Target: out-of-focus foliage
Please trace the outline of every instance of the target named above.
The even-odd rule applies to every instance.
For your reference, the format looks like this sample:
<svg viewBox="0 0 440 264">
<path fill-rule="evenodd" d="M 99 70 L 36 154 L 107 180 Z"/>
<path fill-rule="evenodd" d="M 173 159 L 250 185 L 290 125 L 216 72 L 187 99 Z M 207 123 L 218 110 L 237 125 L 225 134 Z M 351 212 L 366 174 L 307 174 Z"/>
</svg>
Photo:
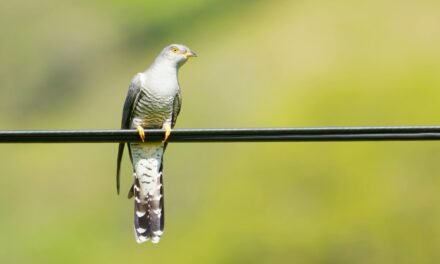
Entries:
<svg viewBox="0 0 440 264">
<path fill-rule="evenodd" d="M 185 1 L 57 1 L 3 0 L 0 5 L 0 129 L 74 129 L 117 128 L 128 84 L 133 75 L 147 67 L 162 47 L 173 42 L 184 43 L 199 53 L 199 58 L 190 61 L 181 69 L 180 78 L 184 100 L 178 127 L 248 127 L 358 125 L 427 125 L 440 123 L 440 1 L 282 1 L 231 1 L 209 0 Z M 70 144 L 0 145 L 0 263 L 397 263 L 435 263 L 440 261 L 440 144 L 436 142 L 353 143 L 170 144 L 165 158 L 166 231 L 159 245 L 135 244 L 132 229 L 133 202 L 124 198 L 132 178 L 128 158 L 124 161 L 123 196 L 115 196 L 116 144 Z"/>
</svg>

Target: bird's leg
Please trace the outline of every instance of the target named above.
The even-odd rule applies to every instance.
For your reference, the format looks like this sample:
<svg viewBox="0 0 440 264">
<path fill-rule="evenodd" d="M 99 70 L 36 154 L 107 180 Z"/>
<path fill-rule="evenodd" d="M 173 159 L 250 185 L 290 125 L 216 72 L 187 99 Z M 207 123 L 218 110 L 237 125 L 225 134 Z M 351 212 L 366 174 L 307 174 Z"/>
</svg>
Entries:
<svg viewBox="0 0 440 264">
<path fill-rule="evenodd" d="M 137 126 L 137 128 L 136 128 L 138 132 L 140 138 L 143 143 L 145 140 L 145 132 L 142 126 Z"/>
<path fill-rule="evenodd" d="M 171 133 L 171 128 L 170 124 L 166 123 L 165 123 L 162 128 L 165 132 L 165 136 L 163 141 L 161 142 L 165 143 L 169 137 Z"/>
</svg>

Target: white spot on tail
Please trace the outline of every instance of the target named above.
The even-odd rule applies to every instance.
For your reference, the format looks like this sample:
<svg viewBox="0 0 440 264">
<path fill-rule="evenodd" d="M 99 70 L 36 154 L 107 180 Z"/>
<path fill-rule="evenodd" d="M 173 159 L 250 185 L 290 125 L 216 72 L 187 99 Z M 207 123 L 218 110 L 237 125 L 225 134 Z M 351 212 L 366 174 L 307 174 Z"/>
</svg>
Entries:
<svg viewBox="0 0 440 264">
<path fill-rule="evenodd" d="M 154 236 L 151 238 L 151 242 L 154 243 L 158 243 L 160 239 L 160 237 L 158 236 Z"/>
<path fill-rule="evenodd" d="M 136 230 L 135 229 L 135 233 L 136 241 L 137 243 L 141 243 L 145 242 L 149 240 L 149 238 L 143 235 L 139 235 L 138 237 Z"/>
<path fill-rule="evenodd" d="M 135 230 L 139 233 L 144 233 L 147 229 L 139 227 Z"/>
<path fill-rule="evenodd" d="M 141 217 L 145 215 L 147 213 L 145 212 L 136 211 L 136 213 L 137 217 Z"/>
<path fill-rule="evenodd" d="M 156 236 L 161 236 L 163 233 L 163 231 L 156 231 L 152 233 Z"/>
<path fill-rule="evenodd" d="M 141 236 L 136 239 L 137 243 L 142 243 L 148 241 L 148 238 L 143 236 Z"/>
</svg>

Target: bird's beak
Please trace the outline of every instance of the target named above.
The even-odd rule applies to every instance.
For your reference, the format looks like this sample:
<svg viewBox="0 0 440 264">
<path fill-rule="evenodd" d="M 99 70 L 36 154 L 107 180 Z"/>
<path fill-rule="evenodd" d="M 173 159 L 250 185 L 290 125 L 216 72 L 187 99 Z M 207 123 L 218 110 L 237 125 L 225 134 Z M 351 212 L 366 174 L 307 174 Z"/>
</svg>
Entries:
<svg viewBox="0 0 440 264">
<path fill-rule="evenodd" d="M 193 57 L 197 57 L 197 54 L 195 52 L 189 51 L 187 52 L 185 52 L 184 55 L 186 58 Z"/>
</svg>

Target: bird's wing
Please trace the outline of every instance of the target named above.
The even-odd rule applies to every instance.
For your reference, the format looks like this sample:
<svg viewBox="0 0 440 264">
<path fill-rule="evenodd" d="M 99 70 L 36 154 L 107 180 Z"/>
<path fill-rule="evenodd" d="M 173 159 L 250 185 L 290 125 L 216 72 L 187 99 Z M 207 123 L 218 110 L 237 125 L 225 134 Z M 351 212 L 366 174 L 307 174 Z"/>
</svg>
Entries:
<svg viewBox="0 0 440 264">
<path fill-rule="evenodd" d="M 174 98 L 173 103 L 173 109 L 171 115 L 171 128 L 174 128 L 178 115 L 179 115 L 182 103 L 182 98 L 181 93 L 179 88 L 178 92 Z M 168 143 L 168 142 L 165 142 L 164 145 L 164 152 L 167 147 Z M 167 121 L 169 122 L 169 118 Z"/>
<path fill-rule="evenodd" d="M 178 115 L 179 115 L 182 103 L 182 98 L 180 90 L 180 88 L 174 99 L 173 104 L 172 120 L 171 127 L 174 128 Z"/>
<path fill-rule="evenodd" d="M 129 86 L 128 92 L 126 98 L 123 108 L 123 112 L 122 116 L 121 127 L 122 129 L 126 129 L 130 128 L 130 124 L 132 113 L 137 102 L 138 101 L 141 89 L 141 73 L 138 73 L 133 79 Z"/>
<path fill-rule="evenodd" d="M 126 129 L 130 128 L 131 116 L 139 98 L 140 93 L 141 89 L 141 75 L 140 73 L 135 76 L 130 84 L 123 108 L 123 111 L 121 125 L 121 129 Z M 116 176 L 117 192 L 119 195 L 120 187 L 120 170 L 123 154 L 125 143 L 120 143 L 118 148 L 117 165 L 117 174 Z"/>
</svg>

